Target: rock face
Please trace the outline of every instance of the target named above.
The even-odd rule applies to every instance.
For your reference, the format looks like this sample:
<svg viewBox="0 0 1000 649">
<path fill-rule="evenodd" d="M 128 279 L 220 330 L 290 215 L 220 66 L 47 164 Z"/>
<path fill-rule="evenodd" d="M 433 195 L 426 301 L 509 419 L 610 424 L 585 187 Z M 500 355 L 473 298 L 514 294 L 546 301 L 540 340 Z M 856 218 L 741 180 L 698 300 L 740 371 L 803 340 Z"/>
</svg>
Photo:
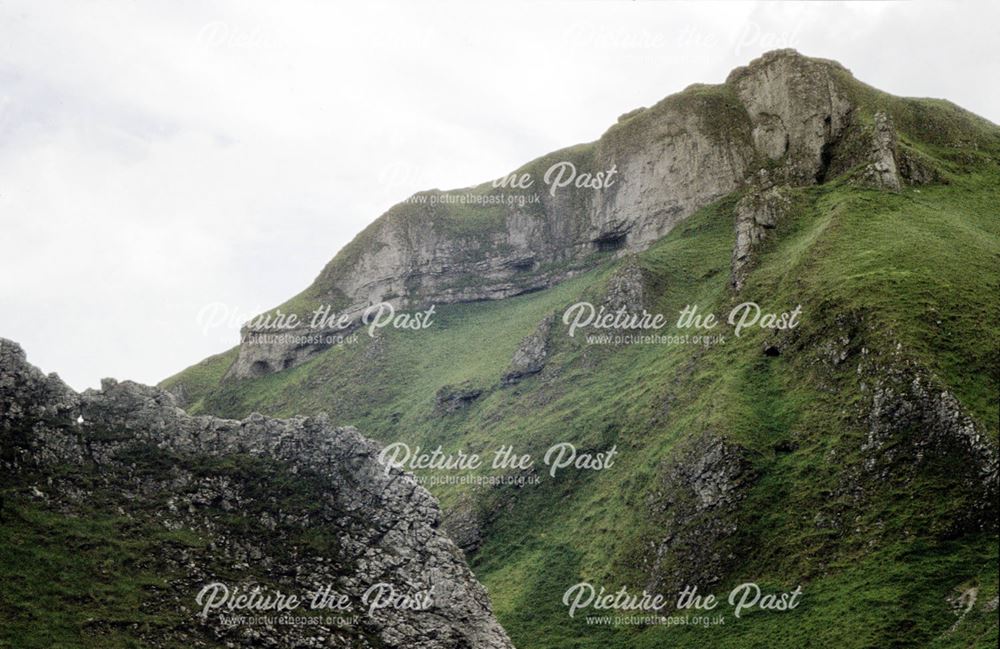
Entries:
<svg viewBox="0 0 1000 649">
<path fill-rule="evenodd" d="M 174 615 L 193 608 L 200 587 L 214 581 L 245 587 L 262 584 L 301 595 L 329 585 L 358 604 L 365 591 L 378 584 L 388 584 L 400 594 L 432 593 L 420 610 L 389 607 L 371 612 L 359 604 L 353 624 L 225 626 L 216 612 L 203 619 L 195 611 L 174 626 L 136 625 L 136 639 L 144 646 L 312 647 L 329 646 L 460 649 L 513 647 L 491 612 L 487 594 L 469 570 L 460 551 L 439 529 L 441 513 L 434 498 L 407 474 L 388 470 L 377 461 L 378 447 L 350 428 L 335 428 L 323 417 L 280 420 L 253 415 L 242 421 L 187 416 L 167 392 L 129 382 L 104 381 L 101 390 L 76 394 L 53 375 L 45 376 L 28 362 L 17 344 L 0 339 L 0 456 L 4 486 L 44 500 L 45 506 L 71 517 L 85 516 L 98 506 L 129 520 L 132 529 L 187 530 L 205 542 L 189 547 L 164 542 L 149 567 L 166 578 L 166 586 L 148 590 L 138 615 Z"/>
<path fill-rule="evenodd" d="M 837 159 L 839 144 L 861 128 L 850 100 L 853 76 L 836 62 L 805 57 L 790 49 L 770 52 L 731 73 L 723 85 L 695 85 L 652 106 L 627 113 L 596 142 L 559 151 L 532 162 L 515 172 L 516 177 L 531 176 L 529 189 L 487 184 L 465 190 L 421 192 L 386 212 L 339 253 L 294 304 L 330 305 L 355 320 L 371 305 L 386 302 L 403 309 L 467 301 L 500 299 L 548 287 L 618 255 L 644 250 L 700 208 L 741 188 L 762 169 L 769 169 L 772 184 L 797 185 L 823 183 L 831 172 L 861 162 L 853 150 Z M 238 356 L 227 376 L 232 379 L 259 376 L 301 364 L 333 343 L 308 336 L 335 332 L 300 329 L 296 340 L 269 341 L 259 328 L 246 327 Z M 921 177 L 923 170 L 914 156 L 897 165 L 895 138 L 889 118 L 879 119 L 864 161 L 870 163 L 873 184 L 890 189 L 898 188 L 898 165 Z M 743 237 L 735 256 L 742 262 L 757 229 L 768 227 L 766 211 L 746 220 L 746 209 L 737 227 Z M 574 184 L 583 175 L 603 179 L 598 188 Z M 575 171 L 574 183 L 555 189 L 555 174 L 562 168 L 564 182 Z"/>
<path fill-rule="evenodd" d="M 775 228 L 782 217 L 789 210 L 791 202 L 781 189 L 769 184 L 766 172 L 762 172 L 757 183 L 739 201 L 735 210 L 735 243 L 732 256 L 731 269 L 731 284 L 737 290 L 741 289 L 745 280 L 754 249 L 765 239 L 767 231 Z"/>
<path fill-rule="evenodd" d="M 284 333 L 288 336 L 300 337 L 296 341 L 288 337 L 271 337 L 275 335 L 267 332 L 244 330 L 239 354 L 228 372 L 226 377 L 247 378 L 258 377 L 297 366 L 332 346 L 335 333 L 330 331 L 315 332 L 298 329 Z"/>
<path fill-rule="evenodd" d="M 885 112 L 877 112 L 874 117 L 874 127 L 871 139 L 870 162 L 865 168 L 863 174 L 864 180 L 876 188 L 898 191 L 901 185 L 896 161 L 897 157 L 897 136 L 890 117 Z"/>
<path fill-rule="evenodd" d="M 477 552 L 483 541 L 483 521 L 474 499 L 467 494 L 463 494 L 453 506 L 446 511 L 442 524 L 447 530 L 449 535 L 462 550 L 469 556 Z"/>
<path fill-rule="evenodd" d="M 446 385 L 439 389 L 435 398 L 437 410 L 446 413 L 454 412 L 462 409 L 470 405 L 483 394 L 483 389 L 469 384 L 457 385 L 459 386 Z"/>
<path fill-rule="evenodd" d="M 534 332 L 523 339 L 513 356 L 509 367 L 501 378 L 501 385 L 514 385 L 526 377 L 538 373 L 544 368 L 549 352 L 550 343 L 549 338 L 555 317 L 551 315 L 541 321 Z"/>
<path fill-rule="evenodd" d="M 715 435 L 707 433 L 695 439 L 662 469 L 662 488 L 648 498 L 651 512 L 664 532 L 662 537 L 655 542 L 647 563 L 651 580 L 647 589 L 651 592 L 675 592 L 687 586 L 707 587 L 718 583 L 724 577 L 736 554 L 746 555 L 746 547 L 734 552 L 738 529 L 736 515 L 756 477 L 746 450 Z"/>
<path fill-rule="evenodd" d="M 836 62 L 803 57 L 791 50 L 780 50 L 767 53 L 747 66 L 733 71 L 727 79 L 727 84 L 735 87 L 752 123 L 752 139 L 756 151 L 772 161 L 784 160 L 790 178 L 798 182 L 823 181 L 830 163 L 830 148 L 848 126 L 852 108 L 842 87 L 842 76 L 850 73 Z"/>
<path fill-rule="evenodd" d="M 641 314 L 646 308 L 647 294 L 645 277 L 634 257 L 625 261 L 622 265 L 609 279 L 607 288 L 603 303 L 607 310 L 616 312 L 623 308 L 628 314 Z"/>
</svg>

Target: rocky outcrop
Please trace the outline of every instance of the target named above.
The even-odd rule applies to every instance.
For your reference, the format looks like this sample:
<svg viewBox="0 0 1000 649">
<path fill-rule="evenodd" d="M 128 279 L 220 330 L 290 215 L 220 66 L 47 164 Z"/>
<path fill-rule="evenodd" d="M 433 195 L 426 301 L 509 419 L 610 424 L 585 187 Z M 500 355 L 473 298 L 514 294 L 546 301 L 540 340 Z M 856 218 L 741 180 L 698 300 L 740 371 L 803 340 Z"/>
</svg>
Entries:
<svg viewBox="0 0 1000 649">
<path fill-rule="evenodd" d="M 852 415 L 859 431 L 849 437 L 852 449 L 831 449 L 829 459 L 845 465 L 837 487 L 831 492 L 830 506 L 816 515 L 816 524 L 842 533 L 857 528 L 865 518 L 871 524 L 872 513 L 888 509 L 900 494 L 934 493 L 934 499 L 947 503 L 951 512 L 944 529 L 934 529 L 933 533 L 953 537 L 963 533 L 997 530 L 1000 453 L 996 443 L 955 397 L 925 366 L 914 360 L 886 326 L 864 312 L 838 313 L 824 337 L 817 339 L 806 336 L 790 343 L 795 355 L 806 353 L 822 392 L 859 394 L 858 408 Z M 906 534 L 919 534 L 919 522 L 908 522 Z M 892 518 L 891 508 L 884 517 Z"/>
<path fill-rule="evenodd" d="M 721 86 L 695 85 L 648 108 L 627 113 L 596 142 L 559 151 L 525 165 L 513 175 L 530 178 L 530 188 L 486 185 L 460 190 L 422 192 L 389 210 L 336 255 L 297 304 L 331 305 L 351 319 L 357 319 L 368 306 L 385 301 L 400 309 L 468 301 L 500 299 L 552 286 L 614 256 L 644 250 L 700 208 L 742 187 L 746 179 L 767 167 L 774 184 L 799 185 L 821 182 L 845 164 L 835 160 L 839 144 L 858 123 L 848 86 L 855 83 L 848 71 L 835 62 L 805 57 L 790 49 L 771 52 L 732 72 Z M 253 377 L 294 367 L 330 346 L 307 336 L 336 332 L 296 330 L 297 338 L 271 342 L 249 326 L 228 378 Z M 872 181 L 891 189 L 897 170 L 916 166 L 895 163 L 892 125 L 887 119 L 877 123 L 871 161 Z M 767 226 L 767 212 L 739 223 L 743 237 L 734 256 L 743 261 L 748 243 Z M 556 189 L 554 168 L 573 181 Z"/>
<path fill-rule="evenodd" d="M 896 151 L 897 158 L 896 162 L 899 175 L 902 181 L 910 185 L 921 185 L 940 182 L 946 184 L 946 180 L 926 157 L 913 149 L 898 145 Z"/>
<path fill-rule="evenodd" d="M 523 339 L 512 357 L 509 367 L 501 378 L 501 385 L 513 385 L 528 377 L 541 371 L 544 367 L 549 353 L 550 343 L 550 333 L 556 316 L 550 315 L 541 321 L 534 332 Z"/>
<path fill-rule="evenodd" d="M 597 168 L 615 168 L 617 181 L 609 188 L 589 194 L 585 210 L 550 214 L 550 218 L 584 224 L 581 241 L 572 243 L 577 255 L 590 255 L 592 250 L 641 251 L 664 236 L 698 209 L 736 189 L 754 157 L 745 110 L 730 86 L 694 86 L 613 126 L 594 146 L 594 163 Z"/>
<path fill-rule="evenodd" d="M 463 409 L 469 406 L 482 395 L 483 389 L 468 383 L 455 386 L 449 385 L 443 386 L 437 392 L 435 398 L 436 409 L 440 412 L 449 413 Z"/>
<path fill-rule="evenodd" d="M 630 257 L 612 274 L 608 281 L 607 287 L 603 302 L 603 306 L 609 311 L 616 312 L 623 309 L 630 314 L 640 314 L 647 308 L 647 298 L 646 279 L 635 257 Z"/>
<path fill-rule="evenodd" d="M 866 165 L 862 173 L 863 180 L 868 184 L 876 188 L 894 191 L 898 191 L 901 185 L 896 161 L 897 157 L 897 135 L 891 119 L 885 112 L 879 112 L 875 114 L 869 156 L 870 162 Z"/>
<path fill-rule="evenodd" d="M 753 251 L 765 240 L 768 231 L 775 228 L 780 220 L 789 210 L 791 203 L 784 190 L 771 184 L 767 172 L 762 170 L 735 208 L 735 243 L 732 255 L 731 268 L 731 285 L 737 290 L 742 288 L 752 260 Z"/>
<path fill-rule="evenodd" d="M 315 329 L 302 327 L 283 331 L 254 331 L 245 328 L 242 334 L 239 354 L 227 372 L 226 378 L 256 378 L 295 367 L 299 365 L 336 344 L 343 331 L 323 328 Z"/>
<path fill-rule="evenodd" d="M 858 364 L 858 374 L 864 379 L 861 388 L 866 400 L 864 415 L 867 430 L 862 446 L 865 457 L 863 471 L 881 483 L 910 483 L 920 476 L 939 472 L 961 485 L 964 496 L 968 499 L 956 521 L 957 525 L 968 524 L 980 529 L 996 529 L 1000 486 L 1000 454 L 996 445 L 965 411 L 952 393 L 938 384 L 922 369 L 907 359 L 898 344 L 893 351 L 878 353 L 868 348 L 862 348 Z"/>
<path fill-rule="evenodd" d="M 441 514 L 435 499 L 408 474 L 386 469 L 377 461 L 378 447 L 351 428 L 334 427 L 323 417 L 277 420 L 254 414 L 243 421 L 187 416 L 167 392 L 129 382 L 104 381 L 101 389 L 75 394 L 54 375 L 46 376 L 30 365 L 17 344 L 0 339 L 0 456 L 4 486 L 67 516 L 122 516 L 132 530 L 148 530 L 147 538 L 161 538 L 164 533 L 185 530 L 201 540 L 195 545 L 161 542 L 155 555 L 142 560 L 163 579 L 164 586 L 145 589 L 132 639 L 144 646 L 308 647 L 331 646 L 459 649 L 484 648 L 506 649 L 512 646 L 491 612 L 487 594 L 468 569 L 460 551 L 439 529 Z M 216 612 L 200 618 L 194 597 L 210 581 L 248 589 L 256 585 L 304 596 L 328 585 L 355 604 L 354 622 L 305 625 L 226 625 Z M 386 607 L 370 613 L 360 603 L 364 592 L 379 583 L 393 588 L 398 595 L 430 594 L 419 607 Z M 100 605 L 88 604 L 92 627 L 102 626 Z"/>
<path fill-rule="evenodd" d="M 771 161 L 782 161 L 790 181 L 801 183 L 823 182 L 830 163 L 830 149 L 847 128 L 853 108 L 842 86 L 842 78 L 851 74 L 836 62 L 803 57 L 793 50 L 778 50 L 767 53 L 747 66 L 734 70 L 727 79 L 727 84 L 734 86 L 750 117 L 754 149 Z"/>
<path fill-rule="evenodd" d="M 690 442 L 663 467 L 660 488 L 649 497 L 650 512 L 664 533 L 652 543 L 652 554 L 646 560 L 650 581 L 646 589 L 652 592 L 677 592 L 687 586 L 697 586 L 701 592 L 720 582 L 737 556 L 735 547 L 739 530 L 737 512 L 757 477 L 745 449 L 711 433 L 705 433 Z M 739 548 L 744 555 L 748 548 Z"/>
<path fill-rule="evenodd" d="M 471 555 L 478 551 L 483 542 L 483 528 L 484 522 L 476 500 L 467 493 L 458 497 L 456 501 L 444 514 L 443 525 L 448 532 L 449 536 L 466 554 Z"/>
</svg>

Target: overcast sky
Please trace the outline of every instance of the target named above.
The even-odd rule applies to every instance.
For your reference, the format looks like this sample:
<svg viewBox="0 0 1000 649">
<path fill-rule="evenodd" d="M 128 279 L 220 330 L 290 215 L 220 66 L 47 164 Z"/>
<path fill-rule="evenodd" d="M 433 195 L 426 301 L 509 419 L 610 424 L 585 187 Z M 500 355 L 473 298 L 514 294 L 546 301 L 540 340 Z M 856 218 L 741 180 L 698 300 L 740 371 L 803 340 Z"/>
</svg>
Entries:
<svg viewBox="0 0 1000 649">
<path fill-rule="evenodd" d="M 1000 123 L 996 3 L 602 3 L 532 4 L 440 3 L 358 4 L 270 2 L 0 2 L 0 335 L 21 342 L 33 364 L 58 373 L 77 389 L 95 386 L 104 375 L 153 383 L 238 342 L 238 323 L 302 290 L 344 244 L 388 207 L 420 189 L 463 187 L 494 178 L 547 151 L 596 138 L 622 114 L 698 82 L 721 83 L 730 69 L 778 46 L 840 61 L 864 81 L 898 95 L 943 97 Z M 226 304 L 232 313 L 229 325 L 212 326 L 198 315 L 214 304 Z"/>
</svg>

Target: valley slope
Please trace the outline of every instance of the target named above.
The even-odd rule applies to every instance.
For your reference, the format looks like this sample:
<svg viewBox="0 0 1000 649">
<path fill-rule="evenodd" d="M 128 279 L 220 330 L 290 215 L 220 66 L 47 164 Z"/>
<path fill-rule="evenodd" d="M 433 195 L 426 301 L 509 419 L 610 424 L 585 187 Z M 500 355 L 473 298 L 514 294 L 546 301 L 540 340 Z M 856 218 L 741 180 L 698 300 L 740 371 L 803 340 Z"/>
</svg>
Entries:
<svg viewBox="0 0 1000 649">
<path fill-rule="evenodd" d="M 551 477 L 541 464 L 525 472 L 537 485 L 431 485 L 445 508 L 445 525 L 489 591 L 498 618 L 518 648 L 825 646 L 994 647 L 997 642 L 997 552 L 998 319 L 1000 300 L 1000 128 L 941 100 L 899 99 L 863 85 L 838 65 L 782 50 L 752 63 L 719 86 L 697 86 L 624 118 L 597 143 L 559 152 L 526 166 L 537 174 L 566 156 L 599 169 L 617 163 L 620 181 L 613 196 L 572 191 L 535 213 L 512 210 L 394 208 L 337 255 L 310 288 L 282 308 L 303 313 L 326 301 L 357 316 L 369 303 L 390 300 L 400 309 L 436 308 L 433 326 L 420 331 L 356 329 L 357 342 L 326 347 L 269 346 L 246 343 L 162 382 L 194 412 L 229 417 L 326 414 L 380 442 L 487 454 L 505 444 L 541 459 L 551 445 L 566 442 L 593 453 L 617 450 L 615 466 L 602 471 L 569 469 Z M 717 627 L 605 626 L 567 615 L 562 593 L 580 582 L 673 594 L 685 585 L 720 594 L 747 580 L 776 591 L 803 587 L 802 605 L 790 612 L 756 612 Z M 744 301 L 778 313 L 802 307 L 798 327 L 786 330 L 715 328 L 725 343 L 606 344 L 569 331 L 562 314 L 580 302 L 666 314 L 665 336 L 697 333 L 675 327 L 677 313 L 691 304 L 722 319 Z"/>
</svg>

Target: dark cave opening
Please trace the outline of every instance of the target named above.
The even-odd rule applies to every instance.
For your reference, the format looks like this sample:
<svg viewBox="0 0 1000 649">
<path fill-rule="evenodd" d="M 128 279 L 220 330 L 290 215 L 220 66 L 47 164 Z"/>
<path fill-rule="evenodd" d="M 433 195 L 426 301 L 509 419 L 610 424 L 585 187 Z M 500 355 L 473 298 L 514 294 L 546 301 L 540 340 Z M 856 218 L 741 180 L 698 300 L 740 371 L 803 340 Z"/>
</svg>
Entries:
<svg viewBox="0 0 1000 649">
<path fill-rule="evenodd" d="M 609 251 L 613 251 L 621 249 L 625 246 L 627 233 L 609 233 L 592 240 L 597 250 L 602 252 Z"/>
<path fill-rule="evenodd" d="M 825 144 L 821 150 L 820 166 L 816 174 L 815 179 L 817 184 L 822 184 L 825 182 L 832 160 L 832 146 L 829 144 Z"/>
</svg>

